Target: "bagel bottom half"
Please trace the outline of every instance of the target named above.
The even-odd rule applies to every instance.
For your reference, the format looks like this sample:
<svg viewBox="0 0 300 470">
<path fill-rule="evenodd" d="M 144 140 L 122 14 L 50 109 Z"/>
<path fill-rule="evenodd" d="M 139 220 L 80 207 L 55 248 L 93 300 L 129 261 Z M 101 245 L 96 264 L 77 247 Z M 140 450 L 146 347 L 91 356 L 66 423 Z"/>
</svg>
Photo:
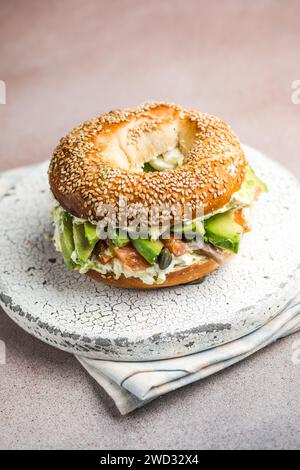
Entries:
<svg viewBox="0 0 300 470">
<path fill-rule="evenodd" d="M 96 271 L 92 270 L 87 273 L 88 276 L 95 280 L 114 287 L 144 289 L 153 289 L 176 286 L 186 284 L 194 281 L 199 280 L 215 270 L 220 266 L 217 262 L 211 259 L 208 259 L 200 263 L 196 263 L 181 269 L 179 269 L 168 274 L 165 281 L 159 284 L 145 284 L 138 278 L 131 277 L 127 278 L 122 274 L 118 279 L 114 278 L 112 274 L 106 275 L 101 274 Z M 227 252 L 224 255 L 224 260 L 232 254 Z"/>
</svg>

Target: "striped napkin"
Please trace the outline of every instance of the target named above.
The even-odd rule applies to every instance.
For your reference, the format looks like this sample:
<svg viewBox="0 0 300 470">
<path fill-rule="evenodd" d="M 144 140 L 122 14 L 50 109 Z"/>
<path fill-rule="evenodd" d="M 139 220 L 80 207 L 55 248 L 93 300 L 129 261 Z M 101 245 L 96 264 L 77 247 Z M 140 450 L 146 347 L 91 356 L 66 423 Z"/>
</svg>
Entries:
<svg viewBox="0 0 300 470">
<path fill-rule="evenodd" d="M 187 356 L 173 359 L 144 362 L 119 362 L 89 359 L 82 356 L 76 356 L 78 360 L 87 371 L 102 387 L 114 401 L 121 414 L 125 415 L 160 396 L 194 382 L 203 379 L 228 367 L 244 359 L 279 339 L 294 333 L 300 329 L 300 294 L 288 304 L 283 311 L 272 320 L 257 330 L 241 338 L 226 344 L 204 351 Z"/>
</svg>

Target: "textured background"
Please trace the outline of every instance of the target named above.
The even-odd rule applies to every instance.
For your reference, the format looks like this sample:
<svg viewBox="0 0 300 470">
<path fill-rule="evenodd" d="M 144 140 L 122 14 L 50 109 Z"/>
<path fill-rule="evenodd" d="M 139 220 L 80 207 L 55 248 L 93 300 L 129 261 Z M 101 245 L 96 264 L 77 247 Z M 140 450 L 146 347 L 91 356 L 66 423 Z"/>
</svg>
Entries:
<svg viewBox="0 0 300 470">
<path fill-rule="evenodd" d="M 300 78 L 300 0 L 255 0 L 250 3 L 242 0 L 110 0 L 105 1 L 75 0 L 0 0 L 0 78 L 7 84 L 7 105 L 0 105 L 0 170 L 47 159 L 59 138 L 81 121 L 113 108 L 136 104 L 147 99 L 169 100 L 221 116 L 230 122 L 242 140 L 280 161 L 300 177 L 299 153 L 300 149 L 300 107 L 291 102 L 291 83 Z M 0 447 L 54 447 L 145 448 L 300 447 L 299 410 L 299 367 L 292 363 L 293 344 L 300 335 L 282 341 L 232 369 L 159 400 L 129 417 L 120 418 L 102 392 L 85 374 L 72 357 L 49 347 L 25 334 L 0 312 L 0 339 L 7 343 L 7 366 L 0 366 L 0 416 L 1 428 Z"/>
</svg>

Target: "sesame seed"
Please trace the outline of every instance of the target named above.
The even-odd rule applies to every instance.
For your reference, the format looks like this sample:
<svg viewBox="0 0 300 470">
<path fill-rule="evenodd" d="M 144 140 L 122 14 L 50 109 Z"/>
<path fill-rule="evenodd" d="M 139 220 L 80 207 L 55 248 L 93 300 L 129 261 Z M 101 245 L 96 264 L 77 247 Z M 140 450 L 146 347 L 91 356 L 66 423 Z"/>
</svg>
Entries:
<svg viewBox="0 0 300 470">
<path fill-rule="evenodd" d="M 86 122 L 71 131 L 66 137 L 62 138 L 54 152 L 49 169 L 49 177 L 52 190 L 59 202 L 63 205 L 70 194 L 77 201 L 73 208 L 77 216 L 95 221 L 98 206 L 102 203 L 116 206 L 120 196 L 125 195 L 132 203 L 145 205 L 177 203 L 181 206 L 192 202 L 194 208 L 200 205 L 205 206 L 205 214 L 222 206 L 241 185 L 244 178 L 247 164 L 238 139 L 227 124 L 218 118 L 193 110 L 186 110 L 174 104 L 160 103 L 145 103 L 139 107 L 113 111 Z M 184 164 L 178 168 L 161 172 L 147 173 L 140 171 L 123 169 L 114 165 L 106 158 L 108 145 L 120 130 L 125 136 L 125 145 L 137 152 L 144 138 L 154 132 L 160 131 L 165 139 L 164 127 L 174 123 L 172 131 L 180 126 L 193 125 L 194 140 L 190 149 L 184 151 L 187 147 L 184 141 L 182 149 L 185 155 Z M 128 151 L 122 147 L 121 152 Z"/>
</svg>

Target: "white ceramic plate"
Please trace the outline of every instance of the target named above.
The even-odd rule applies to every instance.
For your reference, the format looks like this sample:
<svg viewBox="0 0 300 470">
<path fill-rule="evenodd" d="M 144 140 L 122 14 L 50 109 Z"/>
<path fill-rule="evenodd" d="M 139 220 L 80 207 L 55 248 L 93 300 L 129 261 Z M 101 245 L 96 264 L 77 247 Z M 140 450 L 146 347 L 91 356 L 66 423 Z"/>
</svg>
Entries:
<svg viewBox="0 0 300 470">
<path fill-rule="evenodd" d="M 12 319 L 28 332 L 50 344 L 72 353 L 79 353 L 89 357 L 119 360 L 151 360 L 185 355 L 236 339 L 254 330 L 276 315 L 300 288 L 300 190 L 298 181 L 283 168 L 252 149 L 245 147 L 246 152 L 258 175 L 268 184 L 270 191 L 262 197 L 253 210 L 252 232 L 245 235 L 240 253 L 227 264 L 212 274 L 200 285 L 161 289 L 152 291 L 124 290 L 102 285 L 67 269 L 64 265 L 60 255 L 55 252 L 51 241 L 52 229 L 49 219 L 51 204 L 48 193 L 47 168 L 45 164 L 26 171 L 23 176 L 19 171 L 17 184 L 5 194 L 0 203 L 1 250 L 0 303 Z M 3 173 L 0 185 L 7 184 Z"/>
</svg>

